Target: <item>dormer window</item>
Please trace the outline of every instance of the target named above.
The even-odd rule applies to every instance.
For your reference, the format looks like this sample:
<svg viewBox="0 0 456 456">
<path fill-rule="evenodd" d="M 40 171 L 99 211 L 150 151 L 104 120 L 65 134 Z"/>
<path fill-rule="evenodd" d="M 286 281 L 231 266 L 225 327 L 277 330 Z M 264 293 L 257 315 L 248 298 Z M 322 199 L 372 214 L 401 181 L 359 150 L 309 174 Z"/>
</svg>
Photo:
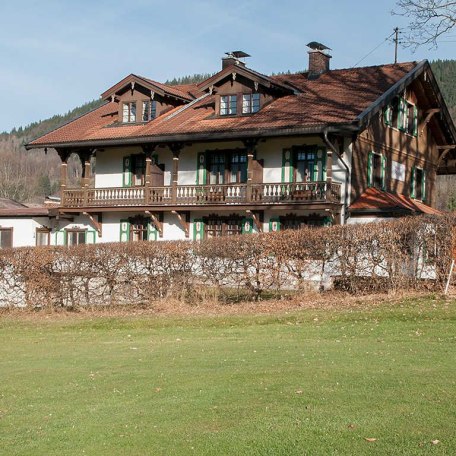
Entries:
<svg viewBox="0 0 456 456">
<path fill-rule="evenodd" d="M 258 93 L 255 93 L 251 94 L 243 94 L 242 97 L 242 113 L 245 114 L 249 114 L 258 112 L 260 108 L 260 94 Z"/>
<path fill-rule="evenodd" d="M 127 102 L 123 103 L 123 122 L 126 123 L 136 122 L 136 102 Z"/>
<path fill-rule="evenodd" d="M 143 101 L 142 106 L 142 120 L 145 122 L 152 120 L 156 117 L 156 101 L 152 100 L 148 100 L 150 101 Z"/>
<path fill-rule="evenodd" d="M 235 95 L 229 95 L 225 96 L 221 96 L 220 99 L 220 114 L 221 116 L 226 115 L 236 115 L 237 113 L 237 96 Z"/>
</svg>

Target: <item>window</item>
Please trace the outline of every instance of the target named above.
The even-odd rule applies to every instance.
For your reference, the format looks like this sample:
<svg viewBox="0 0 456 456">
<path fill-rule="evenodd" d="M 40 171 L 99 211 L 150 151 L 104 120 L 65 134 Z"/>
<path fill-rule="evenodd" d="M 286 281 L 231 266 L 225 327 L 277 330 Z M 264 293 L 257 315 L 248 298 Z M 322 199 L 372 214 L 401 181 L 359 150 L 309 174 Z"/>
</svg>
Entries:
<svg viewBox="0 0 456 456">
<path fill-rule="evenodd" d="M 145 156 L 140 154 L 136 155 L 132 155 L 131 158 L 132 174 L 133 182 L 133 186 L 145 186 Z"/>
<path fill-rule="evenodd" d="M 235 95 L 229 95 L 225 96 L 221 96 L 220 99 L 220 115 L 236 115 L 237 113 L 237 96 Z"/>
<path fill-rule="evenodd" d="M 211 217 L 206 220 L 205 226 L 206 238 L 210 238 L 224 236 L 229 236 L 242 234 L 243 219 L 235 216 L 225 217 L 219 218 Z"/>
<path fill-rule="evenodd" d="M 251 94 L 243 94 L 242 97 L 243 102 L 242 107 L 242 113 L 244 114 L 248 114 L 258 112 L 260 108 L 260 94 L 258 93 L 255 93 Z"/>
<path fill-rule="evenodd" d="M 295 182 L 310 182 L 315 180 L 315 166 L 316 156 L 315 152 L 306 152 L 297 150 L 295 154 Z"/>
<path fill-rule="evenodd" d="M 420 201 L 424 201 L 426 197 L 426 173 L 422 168 L 414 167 L 412 168 L 411 183 L 411 197 Z"/>
<path fill-rule="evenodd" d="M 235 151 L 219 151 L 221 152 L 208 153 L 208 160 L 209 184 L 239 183 L 243 183 L 247 182 L 247 156 L 245 152 Z"/>
<path fill-rule="evenodd" d="M 399 97 L 395 97 L 389 107 L 388 105 L 384 112 L 384 118 L 385 124 L 394 127 L 411 135 L 417 136 L 418 118 L 418 111 L 416 106 L 403 98 Z"/>
<path fill-rule="evenodd" d="M 69 246 L 73 246 L 83 244 L 87 243 L 86 242 L 86 233 L 88 232 L 84 229 L 68 229 L 67 231 L 66 229 L 67 241 L 67 245 Z"/>
<path fill-rule="evenodd" d="M 372 152 L 368 155 L 368 170 L 367 174 L 368 180 L 368 186 L 376 188 L 381 190 L 385 190 L 385 183 L 386 185 L 385 176 L 385 172 L 386 156 Z"/>
<path fill-rule="evenodd" d="M 123 122 L 125 123 L 136 122 L 136 102 L 125 102 L 127 103 L 123 103 Z"/>
<path fill-rule="evenodd" d="M 225 180 L 225 153 L 214 153 L 209 156 L 209 184 L 224 184 Z"/>
<path fill-rule="evenodd" d="M 142 106 L 142 119 L 144 122 L 148 122 L 156 117 L 156 101 L 152 100 L 148 101 L 143 101 Z"/>
<path fill-rule="evenodd" d="M 36 246 L 46 246 L 50 245 L 50 231 L 46 228 L 37 228 L 36 231 Z"/>
<path fill-rule="evenodd" d="M 13 228 L 0 228 L 0 248 L 3 249 L 8 248 L 12 248 L 13 244 L 12 242 L 13 232 Z"/>
<path fill-rule="evenodd" d="M 148 240 L 148 220 L 143 218 L 139 217 L 134 219 L 133 219 L 130 225 L 130 241 L 136 242 L 137 241 L 144 241 Z"/>
</svg>

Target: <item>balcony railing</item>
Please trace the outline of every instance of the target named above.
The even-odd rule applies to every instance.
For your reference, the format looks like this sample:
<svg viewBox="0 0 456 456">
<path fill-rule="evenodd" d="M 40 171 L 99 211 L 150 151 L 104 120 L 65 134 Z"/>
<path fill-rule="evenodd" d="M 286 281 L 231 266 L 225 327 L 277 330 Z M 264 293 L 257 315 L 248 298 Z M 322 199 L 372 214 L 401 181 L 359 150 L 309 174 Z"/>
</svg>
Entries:
<svg viewBox="0 0 456 456">
<path fill-rule="evenodd" d="M 275 204 L 300 204 L 324 202 L 331 203 L 341 203 L 341 184 L 323 182 L 293 183 L 279 183 L 245 184 L 201 185 L 180 185 L 174 188 L 170 186 L 159 187 L 93 188 L 71 189 L 63 190 L 62 207 L 67 208 L 113 207 L 153 206 L 239 205 L 244 204 L 264 205 Z"/>
</svg>

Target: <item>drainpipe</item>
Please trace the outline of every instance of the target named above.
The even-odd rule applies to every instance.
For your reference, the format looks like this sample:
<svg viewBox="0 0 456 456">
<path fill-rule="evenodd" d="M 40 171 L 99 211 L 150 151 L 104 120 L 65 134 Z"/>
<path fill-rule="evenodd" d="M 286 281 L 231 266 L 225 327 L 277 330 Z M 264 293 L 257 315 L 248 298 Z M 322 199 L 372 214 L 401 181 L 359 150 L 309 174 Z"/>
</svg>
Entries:
<svg viewBox="0 0 456 456">
<path fill-rule="evenodd" d="M 326 127 L 323 131 L 323 139 L 325 143 L 338 158 L 345 168 L 346 170 L 345 194 L 344 197 L 344 210 L 345 220 L 347 219 L 348 213 L 348 203 L 347 205 L 348 197 L 348 192 L 350 181 L 350 170 L 348 166 L 335 146 L 331 142 L 328 137 L 328 130 Z"/>
</svg>

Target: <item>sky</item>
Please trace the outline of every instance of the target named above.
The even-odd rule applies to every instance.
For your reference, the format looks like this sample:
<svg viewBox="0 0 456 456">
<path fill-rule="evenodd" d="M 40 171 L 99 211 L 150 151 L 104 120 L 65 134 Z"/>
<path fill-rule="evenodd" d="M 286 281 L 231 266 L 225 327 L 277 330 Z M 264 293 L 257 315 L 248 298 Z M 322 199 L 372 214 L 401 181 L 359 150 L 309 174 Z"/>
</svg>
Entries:
<svg viewBox="0 0 456 456">
<path fill-rule="evenodd" d="M 129 74 L 134 73 L 159 81 L 196 73 L 212 73 L 221 69 L 220 59 L 226 51 L 242 50 L 252 55 L 247 62 L 249 67 L 266 74 L 282 71 L 299 71 L 307 68 L 308 57 L 306 43 L 317 40 L 331 48 L 331 68 L 352 67 L 379 45 L 384 43 L 356 66 L 363 66 L 390 63 L 394 60 L 394 43 L 385 40 L 396 26 L 405 30 L 407 19 L 391 15 L 396 0 L 313 0 L 239 0 L 235 2 L 226 0 L 24 0 L 9 1 L 0 0 L 0 87 L 4 110 L 0 110 L 0 133 L 65 112 L 88 101 L 98 98 L 100 94 Z M 421 48 L 414 53 L 399 47 L 399 61 L 449 59 L 456 59 L 456 30 L 437 49 Z"/>
</svg>

